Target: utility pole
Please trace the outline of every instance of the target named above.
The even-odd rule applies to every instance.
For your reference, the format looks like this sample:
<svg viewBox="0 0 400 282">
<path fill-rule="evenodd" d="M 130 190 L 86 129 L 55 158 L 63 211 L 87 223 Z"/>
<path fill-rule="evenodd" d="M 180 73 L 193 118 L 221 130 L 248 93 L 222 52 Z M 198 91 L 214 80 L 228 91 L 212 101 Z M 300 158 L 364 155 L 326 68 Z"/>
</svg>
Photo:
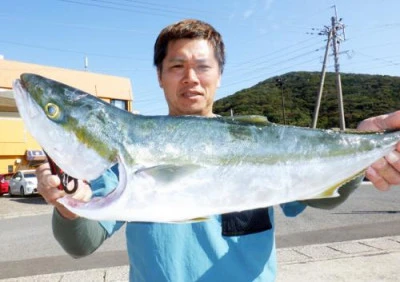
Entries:
<svg viewBox="0 0 400 282">
<path fill-rule="evenodd" d="M 312 128 L 316 128 L 319 112 L 322 95 L 324 82 L 325 81 L 326 67 L 327 57 L 328 59 L 329 48 L 332 36 L 332 32 L 331 29 L 327 28 L 326 27 L 325 31 L 320 33 L 320 35 L 323 34 L 327 34 L 328 36 L 323 63 L 321 72 L 321 76 L 318 94 L 317 97 L 316 105 L 315 106 L 313 120 L 312 124 Z"/>
<path fill-rule="evenodd" d="M 87 71 L 88 71 L 88 67 L 89 61 L 88 63 L 88 58 L 85 54 L 84 63 L 84 70 Z"/>
<path fill-rule="evenodd" d="M 286 118 L 285 107 L 285 103 L 283 89 L 284 82 L 283 81 L 281 78 L 278 78 L 274 81 L 276 81 L 276 86 L 280 86 L 281 90 L 281 97 L 282 109 L 282 113 L 284 125 L 286 125 Z"/>
<path fill-rule="evenodd" d="M 321 99 L 322 95 L 324 82 L 325 78 L 326 68 L 326 62 L 328 54 L 330 44 L 332 43 L 333 48 L 333 52 L 335 64 L 336 82 L 337 95 L 338 99 L 340 129 L 345 130 L 344 110 L 343 103 L 343 98 L 342 91 L 340 73 L 339 56 L 339 47 L 340 41 L 345 40 L 344 36 L 345 36 L 344 30 L 345 26 L 341 22 L 342 19 L 337 20 L 337 11 L 335 5 L 331 7 L 335 9 L 335 16 L 331 18 L 331 27 L 325 26 L 325 30 L 319 33 L 319 35 L 328 35 L 327 43 L 321 75 L 320 85 L 315 108 L 314 113 L 312 128 L 316 128 Z M 343 39 L 339 33 L 343 29 Z"/>
<path fill-rule="evenodd" d="M 344 40 L 344 37 L 343 39 L 338 35 L 338 31 L 342 29 L 344 30 L 344 25 L 340 23 L 341 20 L 337 21 L 337 12 L 336 7 L 334 4 L 335 13 L 335 17 L 331 17 L 332 25 L 332 33 L 333 47 L 335 62 L 336 82 L 336 86 L 338 98 L 338 102 L 340 119 L 339 120 L 340 124 L 340 128 L 341 130 L 345 130 L 345 123 L 344 114 L 343 99 L 341 82 L 340 71 L 339 59 L 338 54 L 338 50 L 340 42 L 340 40 Z M 344 36 L 344 32 L 343 33 Z"/>
</svg>

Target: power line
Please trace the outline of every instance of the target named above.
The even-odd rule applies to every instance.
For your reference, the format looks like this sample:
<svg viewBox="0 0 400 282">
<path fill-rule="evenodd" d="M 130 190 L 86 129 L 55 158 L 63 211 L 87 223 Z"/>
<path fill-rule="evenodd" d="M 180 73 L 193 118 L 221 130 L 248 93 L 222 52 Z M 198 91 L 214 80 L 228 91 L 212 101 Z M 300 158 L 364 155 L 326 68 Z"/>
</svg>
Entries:
<svg viewBox="0 0 400 282">
<path fill-rule="evenodd" d="M 136 7 L 142 7 L 156 10 L 161 11 L 167 11 L 169 10 L 186 13 L 190 12 L 193 13 L 203 13 L 201 14 L 213 12 L 215 11 L 198 10 L 196 9 L 191 9 L 180 7 L 171 6 L 170 4 L 166 5 L 165 5 L 158 3 L 154 3 L 147 1 L 126 0 L 120 0 L 119 2 L 129 3 L 131 4 L 127 6 Z M 99 2 L 117 2 L 117 0 L 112 1 L 96 0 L 92 0 L 90 1 Z"/>
<path fill-rule="evenodd" d="M 135 29 L 123 27 L 111 27 L 107 26 L 91 25 L 72 23 L 66 23 L 50 21 L 36 20 L 32 21 L 32 19 L 29 19 L 29 22 L 42 24 L 49 25 L 49 24 L 67 27 L 82 29 L 96 30 L 107 31 L 119 31 L 132 32 L 140 34 L 148 34 L 148 31 L 141 29 Z M 18 17 L 2 16 L 0 14 L 0 19 L 7 21 L 7 22 L 12 21 L 16 21 L 21 22 L 25 24 L 27 24 L 27 19 Z"/>
<path fill-rule="evenodd" d="M 69 49 L 65 49 L 53 47 L 50 47 L 38 45 L 29 44 L 17 42 L 2 40 L 0 40 L 0 43 L 8 44 L 26 47 L 45 50 L 63 52 L 79 54 L 83 55 L 87 55 L 105 57 L 112 58 L 129 59 L 133 59 L 138 60 L 138 59 L 131 56 L 123 56 L 113 55 L 102 53 L 90 53 L 82 51 Z M 142 59 L 140 60 L 147 61 L 149 60 Z"/>
<path fill-rule="evenodd" d="M 267 66 L 261 66 L 254 68 L 254 66 L 257 66 L 261 64 L 256 64 L 251 67 L 248 71 L 244 72 L 243 71 L 239 74 L 242 76 L 249 74 L 259 73 L 267 68 L 267 69 L 271 69 L 271 67 L 278 66 L 282 66 L 282 64 L 289 62 L 293 62 L 293 61 L 304 57 L 314 53 L 317 51 L 319 51 L 319 49 L 315 49 L 315 50 L 308 51 L 304 53 L 288 58 L 284 58 L 284 59 L 271 64 L 270 62 Z M 263 64 L 265 63 L 269 63 L 267 62 L 263 62 Z M 293 66 L 293 64 L 289 67 L 289 68 Z"/>
<path fill-rule="evenodd" d="M 170 6 L 162 5 L 157 5 L 157 7 L 146 7 L 142 5 L 135 5 L 132 1 L 132 4 L 122 3 L 117 3 L 112 1 L 102 0 L 90 0 L 94 3 L 86 2 L 81 1 L 83 0 L 60 0 L 58 1 L 74 4 L 101 8 L 131 13 L 133 12 L 143 14 L 155 16 L 165 16 L 169 17 L 174 16 L 183 16 L 187 17 L 187 14 L 197 14 L 201 15 L 212 13 L 212 11 L 208 11 L 200 12 L 193 10 L 174 8 L 178 10 L 173 10 Z M 224 18 L 228 19 L 228 17 L 221 16 Z M 220 13 L 219 15 L 220 19 L 221 17 Z"/>
<path fill-rule="evenodd" d="M 278 74 L 283 71 L 290 69 L 293 69 L 294 66 L 297 66 L 307 64 L 311 62 L 315 62 L 319 57 L 314 57 L 305 61 L 299 62 L 301 63 L 296 64 L 276 70 L 265 73 L 257 73 L 256 75 L 246 78 L 239 80 L 235 80 L 235 82 L 228 84 L 224 84 L 224 86 L 221 86 L 221 89 L 224 89 L 230 86 L 236 85 L 247 81 L 253 80 L 257 78 L 264 78 L 269 75 Z"/>
<path fill-rule="evenodd" d="M 310 47 L 315 46 L 315 43 L 305 46 L 301 48 L 297 48 L 302 44 L 308 42 L 312 39 L 308 38 L 308 39 L 301 41 L 285 47 L 278 50 L 276 50 L 270 53 L 265 54 L 261 56 L 237 63 L 233 65 L 235 67 L 236 65 L 242 67 L 248 64 L 252 64 L 254 61 L 256 64 L 260 64 L 261 62 L 270 63 L 270 60 L 266 61 L 261 61 L 261 59 L 267 58 L 273 55 L 279 54 L 280 53 L 284 53 L 286 57 L 289 54 L 291 54 L 303 49 L 309 48 Z M 292 48 L 296 48 L 296 50 L 289 52 L 285 52 L 286 50 L 290 49 Z M 278 58 L 279 57 L 274 57 L 274 59 Z"/>
</svg>

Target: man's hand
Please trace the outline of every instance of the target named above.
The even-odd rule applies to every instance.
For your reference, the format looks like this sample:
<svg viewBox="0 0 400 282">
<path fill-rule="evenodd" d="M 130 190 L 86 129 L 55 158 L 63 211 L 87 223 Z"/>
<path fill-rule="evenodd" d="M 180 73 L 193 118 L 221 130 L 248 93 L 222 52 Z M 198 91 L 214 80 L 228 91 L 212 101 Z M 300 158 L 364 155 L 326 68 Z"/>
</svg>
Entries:
<svg viewBox="0 0 400 282">
<path fill-rule="evenodd" d="M 382 191 L 386 191 L 389 190 L 391 185 L 396 185 L 400 184 L 400 143 L 398 143 L 395 150 L 390 153 L 386 156 L 377 161 L 368 168 L 366 172 L 366 176 L 372 183 L 376 188 Z M 367 119 L 361 122 L 357 128 L 358 130 L 367 131 L 379 131 L 393 129 L 400 129 L 400 111 L 396 111 L 396 112 Z"/>
<path fill-rule="evenodd" d="M 71 212 L 58 202 L 56 200 L 64 196 L 65 196 L 65 192 L 57 188 L 60 183 L 60 178 L 56 175 L 52 175 L 50 171 L 49 164 L 47 163 L 40 166 L 36 169 L 36 174 L 38 181 L 38 191 L 43 197 L 47 203 L 53 205 L 59 212 L 62 216 L 68 219 L 73 219 L 78 217 L 77 215 Z M 71 196 L 74 198 L 85 202 L 89 201 L 92 195 L 92 192 L 89 185 L 80 179 L 78 182 L 78 190 Z M 72 188 L 73 182 L 68 183 L 68 188 Z"/>
</svg>

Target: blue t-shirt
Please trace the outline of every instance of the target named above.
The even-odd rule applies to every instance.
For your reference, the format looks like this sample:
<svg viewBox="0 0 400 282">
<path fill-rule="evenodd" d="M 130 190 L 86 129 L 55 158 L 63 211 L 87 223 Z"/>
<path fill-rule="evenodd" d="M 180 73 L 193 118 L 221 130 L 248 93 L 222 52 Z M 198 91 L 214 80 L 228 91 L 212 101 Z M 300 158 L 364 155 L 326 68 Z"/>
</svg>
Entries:
<svg viewBox="0 0 400 282">
<path fill-rule="evenodd" d="M 269 217 L 272 227 L 268 230 L 240 236 L 222 236 L 221 216 L 214 216 L 203 222 L 181 224 L 153 223 L 144 223 L 128 222 L 126 228 L 126 237 L 130 266 L 130 281 L 154 281 L 158 282 L 167 281 L 179 282 L 198 281 L 216 282 L 225 281 L 274 281 L 276 274 L 276 256 L 274 230 L 273 208 L 268 208 Z M 107 194 L 115 185 L 118 180 L 115 174 L 110 170 L 99 179 L 91 183 L 95 195 Z M 305 205 L 297 202 L 280 205 L 286 216 L 295 216 L 305 210 Z M 101 221 L 109 236 L 110 236 L 122 226 L 124 222 Z"/>
</svg>

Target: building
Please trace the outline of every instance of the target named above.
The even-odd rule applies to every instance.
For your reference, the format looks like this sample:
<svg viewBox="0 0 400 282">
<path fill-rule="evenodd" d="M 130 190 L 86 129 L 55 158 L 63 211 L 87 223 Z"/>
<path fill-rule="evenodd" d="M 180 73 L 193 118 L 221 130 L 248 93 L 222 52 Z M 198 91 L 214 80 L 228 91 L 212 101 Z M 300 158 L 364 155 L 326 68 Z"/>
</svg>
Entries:
<svg viewBox="0 0 400 282">
<path fill-rule="evenodd" d="M 0 57 L 0 174 L 4 173 L 13 172 L 19 169 L 31 168 L 44 161 L 45 157 L 41 147 L 27 131 L 19 114 L 13 97 L 12 86 L 13 81 L 18 78 L 23 73 L 35 73 L 64 83 L 98 97 L 116 106 L 132 112 L 133 93 L 130 80 L 127 78 L 94 73 L 90 72 L 72 70 L 28 63 L 5 60 Z"/>
</svg>

